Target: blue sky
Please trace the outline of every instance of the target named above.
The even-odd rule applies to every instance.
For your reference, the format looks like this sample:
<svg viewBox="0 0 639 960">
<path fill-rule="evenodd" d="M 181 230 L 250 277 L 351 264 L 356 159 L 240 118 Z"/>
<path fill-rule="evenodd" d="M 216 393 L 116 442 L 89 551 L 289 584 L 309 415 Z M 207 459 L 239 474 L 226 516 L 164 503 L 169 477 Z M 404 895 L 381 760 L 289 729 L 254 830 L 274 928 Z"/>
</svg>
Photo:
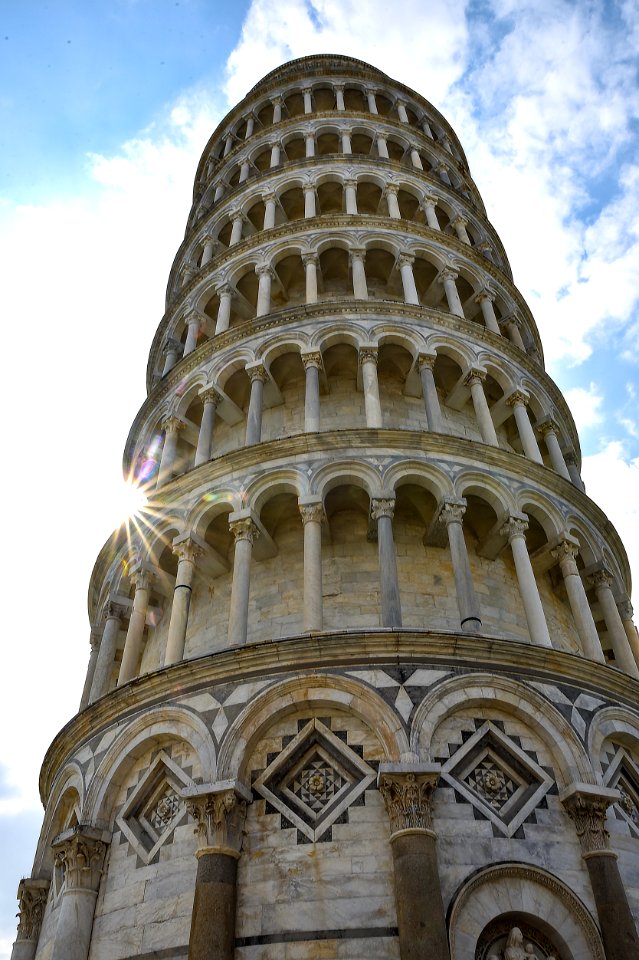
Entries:
<svg viewBox="0 0 639 960">
<path fill-rule="evenodd" d="M 169 267 L 183 234 L 197 160 L 217 121 L 263 74 L 288 58 L 329 51 L 351 53 L 416 88 L 448 117 L 461 139 L 490 217 L 505 244 L 517 282 L 537 318 L 550 372 L 565 391 L 580 429 L 587 487 L 622 532 L 635 574 L 639 578 L 639 162 L 639 8 L 634 0 L 612 3 L 577 0 L 374 0 L 217 0 L 96 0 L 64 3 L 0 0 L 0 257 L 3 285 L 5 488 L 3 572 L 4 669 L 11 682 L 0 700 L 0 727 L 4 734 L 0 763 L 0 960 L 8 957 L 15 932 L 15 891 L 19 877 L 30 872 L 40 820 L 37 786 L 38 767 L 51 737 L 76 710 L 88 657 L 87 584 L 98 549 L 121 517 L 121 452 L 131 422 L 143 398 L 147 351 L 160 316 Z"/>
</svg>

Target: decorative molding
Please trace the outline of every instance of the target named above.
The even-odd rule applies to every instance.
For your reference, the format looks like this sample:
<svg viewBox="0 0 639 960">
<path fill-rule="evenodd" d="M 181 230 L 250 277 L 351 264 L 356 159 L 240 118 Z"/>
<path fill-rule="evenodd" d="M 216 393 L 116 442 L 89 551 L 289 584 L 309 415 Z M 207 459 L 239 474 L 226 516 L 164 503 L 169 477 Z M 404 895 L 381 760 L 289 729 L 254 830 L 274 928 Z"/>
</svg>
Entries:
<svg viewBox="0 0 639 960">
<path fill-rule="evenodd" d="M 182 796 L 185 800 L 188 813 L 196 821 L 197 855 L 218 852 L 238 856 L 240 852 L 247 806 L 251 799 L 251 793 L 237 781 L 225 781 L 203 787 L 199 786 L 182 792 Z"/>
<path fill-rule="evenodd" d="M 391 838 L 406 831 L 416 831 L 432 833 L 432 798 L 439 781 L 441 769 L 439 765 L 416 765 L 408 764 L 394 765 L 385 763 L 380 765 L 378 784 L 390 820 Z"/>
<path fill-rule="evenodd" d="M 574 823 L 584 856 L 604 853 L 616 856 L 609 848 L 609 833 L 605 826 L 608 806 L 620 799 L 619 791 L 585 784 L 575 784 L 559 797 L 566 811 Z"/>
<path fill-rule="evenodd" d="M 107 847 L 106 835 L 103 831 L 84 825 L 78 825 L 64 832 L 54 839 L 52 845 L 55 855 L 55 866 L 63 871 L 63 886 L 68 890 L 89 890 L 97 892 L 102 874 Z"/>
<path fill-rule="evenodd" d="M 19 918 L 16 941 L 33 941 L 37 942 L 47 901 L 50 885 L 49 880 L 30 878 L 20 880 L 17 896 L 19 904 L 17 917 Z"/>
</svg>

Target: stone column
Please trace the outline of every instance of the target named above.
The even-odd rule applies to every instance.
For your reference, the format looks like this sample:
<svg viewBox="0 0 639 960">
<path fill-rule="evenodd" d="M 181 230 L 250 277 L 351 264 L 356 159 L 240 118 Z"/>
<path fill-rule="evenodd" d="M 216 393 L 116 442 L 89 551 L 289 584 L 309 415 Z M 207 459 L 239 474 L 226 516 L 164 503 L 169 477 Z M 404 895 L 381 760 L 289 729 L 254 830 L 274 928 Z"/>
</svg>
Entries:
<svg viewBox="0 0 639 960">
<path fill-rule="evenodd" d="M 393 858 L 395 891 L 400 955 L 401 960 L 449 960 L 448 936 L 437 860 L 436 839 L 432 821 L 432 798 L 438 782 L 440 771 L 439 765 L 425 764 L 398 764 L 380 763 L 378 783 L 390 821 L 390 841 Z"/>
<path fill-rule="evenodd" d="M 318 298 L 317 277 L 317 270 L 318 258 L 316 253 L 309 253 L 301 255 L 305 271 L 305 295 L 307 304 L 315 304 Z"/>
<path fill-rule="evenodd" d="M 165 355 L 165 360 L 162 372 L 162 376 L 167 375 L 175 365 L 177 361 L 179 353 L 179 342 L 173 338 L 169 338 L 162 349 Z"/>
<path fill-rule="evenodd" d="M 223 196 L 225 192 L 225 185 L 224 181 L 217 184 L 214 195 L 214 204 L 218 202 Z"/>
<path fill-rule="evenodd" d="M 208 264 L 213 259 L 213 252 L 216 245 L 216 240 L 212 237 L 205 237 L 204 242 L 201 263 L 202 268 Z"/>
<path fill-rule="evenodd" d="M 418 354 L 417 363 L 420 376 L 422 391 L 429 431 L 443 433 L 441 410 L 434 377 L 434 366 L 437 356 L 433 354 Z"/>
<path fill-rule="evenodd" d="M 436 198 L 426 195 L 421 205 L 424 211 L 428 227 L 439 232 L 441 230 L 436 214 Z"/>
<path fill-rule="evenodd" d="M 342 128 L 340 136 L 341 136 L 341 140 L 342 152 L 345 155 L 352 155 L 351 128 Z"/>
<path fill-rule="evenodd" d="M 263 229 L 271 229 L 275 226 L 276 206 L 276 196 L 274 192 L 261 194 L 265 205 L 265 209 L 263 223 Z"/>
<path fill-rule="evenodd" d="M 219 299 L 218 311 L 216 321 L 215 334 L 217 335 L 226 331 L 229 327 L 231 314 L 232 294 L 232 288 L 228 283 L 224 283 L 215 288 Z"/>
<path fill-rule="evenodd" d="M 376 114 L 378 113 L 376 102 L 375 90 L 371 89 L 366 91 L 366 93 L 368 104 L 368 108 L 371 113 Z"/>
<path fill-rule="evenodd" d="M 620 875 L 617 856 L 609 847 L 609 835 L 605 825 L 607 807 L 619 799 L 619 791 L 588 784 L 573 784 L 560 797 L 565 809 L 574 823 L 590 879 L 601 931 L 606 960 L 639 960 L 639 939 L 627 897 L 626 889 Z"/>
<path fill-rule="evenodd" d="M 279 123 L 282 118 L 282 108 L 283 102 L 281 96 L 276 97 L 272 98 L 273 110 L 273 124 Z"/>
<path fill-rule="evenodd" d="M 228 627 L 228 639 L 229 645 L 234 646 L 245 645 L 247 637 L 249 593 L 250 589 L 250 573 L 253 543 L 259 535 L 259 531 L 251 516 L 240 516 L 236 514 L 230 514 L 229 521 L 229 527 L 235 539 L 234 565 Z"/>
<path fill-rule="evenodd" d="M 307 184 L 303 187 L 304 197 L 304 214 L 305 218 L 311 218 L 316 216 L 316 197 L 315 186 L 312 184 Z"/>
<path fill-rule="evenodd" d="M 149 571 L 144 569 L 140 569 L 129 577 L 135 588 L 133 606 L 130 616 L 117 685 L 120 686 L 137 676 L 141 657 L 143 637 L 151 589 L 151 575 Z"/>
<path fill-rule="evenodd" d="M 398 201 L 398 186 L 395 184 L 390 184 L 385 187 L 384 195 L 386 198 L 389 211 L 389 216 L 394 219 L 402 219 Z"/>
<path fill-rule="evenodd" d="M 376 133 L 376 143 L 378 152 L 378 156 L 382 159 L 390 159 L 388 149 L 387 142 L 385 136 L 380 133 Z"/>
<path fill-rule="evenodd" d="M 481 627 L 481 616 L 473 585 L 469 559 L 463 531 L 463 519 L 466 509 L 466 500 L 445 500 L 438 518 L 439 522 L 446 525 L 455 582 L 457 602 L 460 618 L 461 629 L 465 633 L 477 633 Z"/>
<path fill-rule="evenodd" d="M 344 92 L 345 88 L 343 84 L 335 84 L 334 88 L 336 99 L 336 109 L 339 111 L 345 111 Z"/>
<path fill-rule="evenodd" d="M 270 145 L 271 149 L 270 167 L 274 168 L 278 166 L 280 162 L 281 150 L 281 146 L 279 141 L 272 141 Z"/>
<path fill-rule="evenodd" d="M 371 519 L 377 523 L 381 608 L 381 626 L 386 627 L 402 627 L 401 606 L 392 523 L 395 505 L 395 499 L 371 499 Z"/>
<path fill-rule="evenodd" d="M 358 215 L 357 198 L 357 182 L 354 180 L 347 180 L 344 184 L 346 213 L 350 215 Z"/>
<path fill-rule="evenodd" d="M 230 132 L 226 137 L 225 141 L 225 145 L 223 155 L 225 158 L 232 151 L 234 139 L 233 136 Z"/>
<path fill-rule="evenodd" d="M 301 354 L 301 358 L 305 369 L 305 417 L 304 428 L 305 432 L 320 432 L 320 407 L 319 374 L 322 362 L 319 350 Z"/>
<path fill-rule="evenodd" d="M 247 158 L 241 164 L 240 170 L 239 181 L 237 182 L 241 183 L 245 182 L 249 178 L 250 164 Z"/>
<path fill-rule="evenodd" d="M 52 960 L 87 960 L 89 952 L 96 900 L 102 874 L 107 845 L 107 835 L 101 831 L 86 825 L 79 825 L 57 836 L 52 845 L 55 855 L 56 866 L 62 869 L 64 877 L 64 887 L 59 908 L 58 921 L 51 956 Z"/>
<path fill-rule="evenodd" d="M 163 421 L 161 425 L 165 435 L 159 467 L 157 485 L 161 486 L 172 478 L 176 462 L 179 431 L 183 429 L 184 423 L 176 417 L 170 416 Z"/>
<path fill-rule="evenodd" d="M 178 662 L 184 658 L 184 650 L 192 592 L 192 583 L 195 570 L 196 559 L 203 554 L 202 547 L 192 537 L 188 537 L 173 546 L 173 552 L 178 558 L 178 564 L 164 660 L 165 666 Z"/>
<path fill-rule="evenodd" d="M 407 113 L 405 105 L 402 101 L 397 101 L 396 105 L 399 119 L 403 123 L 409 123 L 409 119 Z"/>
<path fill-rule="evenodd" d="M 267 264 L 262 264 L 255 267 L 255 271 L 259 278 L 256 312 L 256 317 L 260 317 L 270 313 L 271 305 L 271 291 L 272 281 L 274 276 L 272 268 Z"/>
<path fill-rule="evenodd" d="M 631 602 L 627 596 L 623 596 L 617 603 L 619 613 L 630 647 L 632 653 L 636 663 L 639 667 L 639 635 L 633 619 L 633 610 Z"/>
<path fill-rule="evenodd" d="M 607 630 L 613 649 L 615 660 L 615 665 L 633 677 L 639 677 L 639 670 L 630 649 L 627 636 L 611 589 L 613 577 L 609 571 L 602 567 L 591 575 L 590 580 L 593 586 L 603 614 Z"/>
<path fill-rule="evenodd" d="M 299 508 L 302 519 L 304 531 L 304 612 L 303 630 L 309 632 L 322 630 L 323 620 L 322 559 L 321 526 L 324 515 L 324 509 L 321 500 L 299 500 Z"/>
<path fill-rule="evenodd" d="M 364 263 L 365 251 L 361 249 L 353 249 L 350 254 L 354 296 L 357 299 L 368 300 L 368 293 Z"/>
<path fill-rule="evenodd" d="M 90 695 L 99 652 L 99 636 L 91 630 L 90 639 L 90 654 L 88 666 L 80 702 L 79 710 L 84 709 L 90 701 Z"/>
<path fill-rule="evenodd" d="M 309 114 L 313 112 L 312 99 L 312 88 L 308 87 L 302 89 L 304 103 L 304 110 L 305 114 Z"/>
<path fill-rule="evenodd" d="M 29 878 L 20 880 L 17 897 L 19 903 L 17 936 L 12 948 L 11 960 L 34 960 L 37 948 L 40 931 L 49 891 L 49 880 Z"/>
<path fill-rule="evenodd" d="M 366 427 L 371 428 L 382 428 L 382 418 L 377 375 L 377 360 L 378 354 L 376 346 L 360 348 L 359 355 L 359 361 L 361 368 L 364 394 L 366 418 Z"/>
<path fill-rule="evenodd" d="M 186 356 L 196 349 L 201 325 L 202 318 L 198 314 L 193 314 L 187 318 L 188 331 L 184 347 L 183 356 Z"/>
<path fill-rule="evenodd" d="M 605 660 L 594 620 L 576 561 L 578 550 L 578 544 L 568 539 L 563 539 L 551 552 L 552 557 L 558 561 L 562 575 L 571 609 L 584 655 L 590 659 L 603 663 Z"/>
<path fill-rule="evenodd" d="M 307 158 L 313 157 L 315 154 L 315 135 L 312 131 L 306 133 L 305 138 L 305 154 Z"/>
<path fill-rule="evenodd" d="M 245 136 L 245 140 L 247 140 L 253 135 L 254 129 L 255 119 L 253 115 L 249 115 L 247 119 L 247 123 Z"/>
<path fill-rule="evenodd" d="M 510 516 L 499 532 L 508 538 L 512 553 L 521 597 L 532 643 L 541 646 L 552 647 L 546 620 L 534 573 L 526 545 L 525 532 L 528 527 L 527 519 L 522 516 Z"/>
<path fill-rule="evenodd" d="M 585 491 L 585 486 L 581 477 L 577 463 L 577 458 L 576 453 L 572 450 L 568 450 L 565 455 L 565 460 L 571 481 L 575 487 L 583 492 Z"/>
<path fill-rule="evenodd" d="M 400 271 L 402 281 L 404 298 L 406 303 L 415 305 L 419 305 L 420 301 L 415 282 L 413 270 L 414 256 L 406 253 L 400 253 L 397 261 Z"/>
<path fill-rule="evenodd" d="M 444 162 L 439 163 L 436 169 L 442 182 L 449 187 L 453 187 L 449 174 L 448 167 Z"/>
<path fill-rule="evenodd" d="M 431 127 L 427 118 L 423 117 L 420 122 L 422 129 L 426 136 L 430 138 L 430 139 L 434 139 L 433 133 Z"/>
<path fill-rule="evenodd" d="M 221 396 L 215 389 L 209 388 L 200 394 L 203 402 L 203 411 L 194 463 L 197 466 L 211 459 L 213 432 L 217 407 L 222 400 Z"/>
<path fill-rule="evenodd" d="M 89 702 L 93 702 L 108 693 L 115 660 L 115 655 L 124 612 L 124 607 L 110 600 L 106 605 L 106 619 L 100 644 L 97 662 L 90 693 Z"/>
<path fill-rule="evenodd" d="M 483 442 L 491 445 L 498 446 L 498 441 L 494 425 L 486 399 L 483 386 L 486 375 L 485 371 L 474 369 L 470 369 L 463 382 L 469 386 L 475 413 Z"/>
<path fill-rule="evenodd" d="M 545 441 L 552 465 L 554 470 L 570 482 L 571 477 L 559 444 L 557 433 L 557 428 L 554 422 L 549 418 L 538 425 L 539 431 Z"/>
<path fill-rule="evenodd" d="M 183 792 L 188 812 L 196 820 L 197 849 L 196 856 L 198 861 L 188 951 L 188 960 L 232 960 L 235 956 L 235 936 L 237 893 L 237 863 L 240 856 L 247 803 L 251 800 L 250 791 L 237 781 L 223 781 L 190 789 Z"/>
<path fill-rule="evenodd" d="M 501 331 L 495 314 L 493 305 L 495 294 L 486 288 L 484 288 L 474 298 L 476 303 L 479 303 L 486 328 L 492 332 L 501 335 Z"/>
<path fill-rule="evenodd" d="M 251 366 L 247 366 L 246 370 L 251 382 L 249 405 L 247 416 L 246 433 L 245 442 L 247 446 L 259 443 L 261 439 L 263 396 L 264 383 L 267 377 L 266 370 L 262 364 L 258 363 Z"/>
<path fill-rule="evenodd" d="M 528 401 L 527 397 L 522 393 L 518 391 L 514 391 L 510 396 L 506 398 L 506 404 L 512 408 L 516 423 L 518 432 L 522 445 L 525 456 L 538 463 L 543 464 L 543 459 L 541 455 L 535 434 L 526 409 Z"/>
<path fill-rule="evenodd" d="M 423 166 L 421 158 L 419 153 L 417 149 L 411 146 L 410 152 L 411 162 L 413 167 L 423 171 Z"/>
<path fill-rule="evenodd" d="M 466 226 L 468 222 L 465 218 L 460 215 L 451 220 L 451 225 L 455 230 L 457 238 L 466 245 L 471 245 L 471 241 L 466 229 Z"/>
<path fill-rule="evenodd" d="M 238 212 L 232 213 L 232 229 L 229 242 L 229 246 L 236 245 L 242 239 L 243 219 L 243 215 Z"/>
<path fill-rule="evenodd" d="M 443 284 L 449 309 L 452 314 L 464 319 L 464 315 L 462 306 L 456 286 L 456 281 L 458 274 L 450 268 L 445 268 L 440 271 L 437 278 L 439 282 Z"/>
<path fill-rule="evenodd" d="M 520 349 L 525 351 L 525 347 L 519 329 L 520 321 L 513 315 L 511 314 L 503 318 L 500 322 L 505 329 L 508 339 L 510 339 L 512 343 Z"/>
</svg>

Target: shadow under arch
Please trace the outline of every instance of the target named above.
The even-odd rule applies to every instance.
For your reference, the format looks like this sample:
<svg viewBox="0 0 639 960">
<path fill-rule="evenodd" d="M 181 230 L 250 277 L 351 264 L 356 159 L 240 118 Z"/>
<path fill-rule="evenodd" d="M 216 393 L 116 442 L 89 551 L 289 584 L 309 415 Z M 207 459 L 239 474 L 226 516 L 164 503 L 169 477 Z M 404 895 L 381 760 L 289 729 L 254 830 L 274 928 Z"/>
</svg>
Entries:
<svg viewBox="0 0 639 960">
<path fill-rule="evenodd" d="M 370 687 L 355 679 L 330 674 L 318 676 L 302 676 L 277 683 L 262 693 L 241 712 L 227 731 L 219 752 L 218 775 L 220 779 L 246 778 L 246 764 L 250 759 L 253 748 L 263 731 L 282 717 L 302 709 L 317 709 L 336 708 L 343 712 L 350 712 L 367 725 L 382 743 L 388 761 L 398 761 L 408 752 L 408 740 L 399 715 Z"/>
<path fill-rule="evenodd" d="M 52 875 L 54 863 L 54 853 L 51 846 L 53 839 L 66 828 L 69 816 L 74 809 L 83 810 L 85 794 L 85 786 L 80 766 L 73 760 L 65 765 L 56 778 L 46 802 L 46 813 L 34 859 L 32 876 L 49 879 Z"/>
<path fill-rule="evenodd" d="M 639 752 L 639 714 L 626 707 L 620 706 L 608 706 L 595 713 L 592 719 L 588 736 L 588 750 L 594 769 L 602 775 L 601 756 L 603 745 L 608 738 L 613 736 L 619 744 L 630 741 L 635 749 Z"/>
</svg>

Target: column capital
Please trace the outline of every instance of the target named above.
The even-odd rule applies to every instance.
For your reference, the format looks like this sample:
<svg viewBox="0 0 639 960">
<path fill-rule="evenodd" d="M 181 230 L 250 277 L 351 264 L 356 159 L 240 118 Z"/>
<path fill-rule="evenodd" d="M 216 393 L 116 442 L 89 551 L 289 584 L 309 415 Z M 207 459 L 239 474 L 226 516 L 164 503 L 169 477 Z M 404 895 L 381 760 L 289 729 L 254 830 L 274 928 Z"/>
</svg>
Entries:
<svg viewBox="0 0 639 960">
<path fill-rule="evenodd" d="M 105 619 L 121 619 L 125 616 L 126 612 L 124 605 L 112 600 L 108 600 L 105 604 L 103 610 L 103 615 Z"/>
<path fill-rule="evenodd" d="M 604 587 L 611 588 L 614 581 L 614 575 L 604 566 L 602 565 L 597 569 L 589 571 L 588 580 L 589 584 L 597 590 L 597 588 Z"/>
<path fill-rule="evenodd" d="M 477 382 L 482 383 L 485 381 L 487 374 L 485 370 L 478 368 L 470 368 L 466 373 L 462 382 L 466 385 L 469 386 Z"/>
<path fill-rule="evenodd" d="M 500 318 L 499 322 L 500 326 L 509 326 L 511 325 L 520 328 L 522 324 L 520 319 L 512 312 L 510 312 Z"/>
<path fill-rule="evenodd" d="M 446 163 L 442 161 L 440 161 L 437 165 L 436 169 L 438 173 L 439 172 L 444 172 L 448 173 L 449 169 L 449 165 Z"/>
<path fill-rule="evenodd" d="M 26 878 L 21 880 L 18 887 L 17 896 L 19 907 L 17 916 L 19 920 L 16 940 L 37 941 L 46 905 L 50 884 L 48 880 L 31 878 Z"/>
<path fill-rule="evenodd" d="M 487 300 L 494 303 L 496 296 L 496 292 L 492 288 L 488 287 L 484 287 L 474 296 L 474 302 L 479 303 L 483 300 Z"/>
<path fill-rule="evenodd" d="M 316 189 L 316 185 L 313 183 L 304 183 L 302 188 L 304 193 L 310 192 L 314 193 Z"/>
<path fill-rule="evenodd" d="M 454 226 L 459 224 L 466 226 L 469 222 L 467 218 L 464 217 L 461 213 L 457 213 L 451 220 L 450 223 Z"/>
<path fill-rule="evenodd" d="M 197 849 L 196 856 L 214 853 L 221 853 L 239 859 L 247 805 L 251 800 L 251 793 L 240 781 L 228 780 L 187 789 L 181 792 L 189 814 L 196 822 Z"/>
<path fill-rule="evenodd" d="M 302 92 L 302 94 L 312 94 L 312 87 L 307 85 L 301 88 Z"/>
<path fill-rule="evenodd" d="M 268 190 L 261 193 L 261 198 L 265 204 L 270 201 L 277 201 L 277 196 L 274 190 Z"/>
<path fill-rule="evenodd" d="M 268 378 L 265 366 L 259 362 L 246 364 L 245 370 L 251 381 L 259 380 L 265 382 Z"/>
<path fill-rule="evenodd" d="M 421 201 L 421 205 L 424 207 L 430 206 L 431 207 L 435 207 L 439 199 L 436 195 L 425 193 Z"/>
<path fill-rule="evenodd" d="M 283 98 L 282 94 L 278 94 L 271 97 L 270 101 L 273 106 L 278 105 L 282 106 L 284 101 Z"/>
<path fill-rule="evenodd" d="M 633 613 L 634 613 L 632 604 L 629 598 L 625 595 L 617 601 L 617 605 L 622 621 L 631 620 L 633 619 Z"/>
<path fill-rule="evenodd" d="M 505 403 L 509 406 L 513 408 L 520 405 L 524 407 L 528 405 L 529 399 L 527 394 L 520 390 L 515 390 L 505 399 Z"/>
<path fill-rule="evenodd" d="M 464 515 L 466 511 L 467 503 L 465 498 L 456 499 L 450 498 L 443 501 L 438 517 L 438 522 L 448 525 L 452 523 L 457 523 L 462 524 Z"/>
<path fill-rule="evenodd" d="M 304 266 L 308 264 L 313 264 L 317 265 L 318 261 L 318 254 L 313 251 L 308 251 L 310 252 L 303 253 L 301 258 Z"/>
<path fill-rule="evenodd" d="M 316 351 L 312 351 L 301 353 L 301 359 L 306 371 L 310 366 L 321 370 L 322 364 L 322 356 L 320 350 Z"/>
<path fill-rule="evenodd" d="M 165 342 L 162 348 L 162 352 L 165 354 L 172 352 L 178 352 L 180 347 L 179 341 L 175 338 L 169 336 Z"/>
<path fill-rule="evenodd" d="M 447 280 L 455 280 L 458 278 L 458 274 L 455 269 L 450 266 L 444 266 L 439 272 L 435 278 L 437 282 L 443 283 Z"/>
<path fill-rule="evenodd" d="M 177 433 L 185 427 L 185 423 L 180 419 L 173 415 L 168 415 L 161 423 L 161 428 L 167 433 Z"/>
<path fill-rule="evenodd" d="M 549 415 L 536 424 L 536 428 L 541 436 L 545 437 L 550 434 L 554 434 L 556 436 L 558 432 L 558 427 L 555 421 Z"/>
<path fill-rule="evenodd" d="M 87 825 L 77 825 L 59 835 L 51 843 L 55 854 L 55 864 L 63 870 L 67 890 L 89 890 L 97 892 L 102 874 L 107 845 L 110 840 L 108 833 Z"/>
<path fill-rule="evenodd" d="M 351 262 L 355 260 L 359 260 L 360 262 L 364 262 L 366 254 L 366 250 L 363 248 L 354 248 L 349 251 L 349 258 Z"/>
<path fill-rule="evenodd" d="M 529 526 L 528 519 L 525 515 L 511 515 L 505 519 L 505 521 L 500 529 L 501 536 L 507 537 L 509 544 L 513 539 L 520 538 L 525 539 L 525 533 Z"/>
<path fill-rule="evenodd" d="M 204 404 L 211 403 L 218 405 L 225 399 L 222 396 L 214 387 L 207 387 L 198 394 Z"/>
<path fill-rule="evenodd" d="M 253 544 L 260 534 L 259 529 L 251 517 L 240 517 L 229 521 L 229 527 L 230 531 L 234 537 L 236 545 L 240 540 L 246 540 Z"/>
<path fill-rule="evenodd" d="M 391 182 L 386 184 L 384 188 L 383 194 L 386 195 L 390 194 L 397 195 L 399 190 L 399 184 Z"/>
<path fill-rule="evenodd" d="M 441 768 L 439 764 L 399 764 L 381 763 L 378 776 L 378 787 L 383 798 L 390 821 L 391 831 L 391 840 L 407 831 L 433 834 L 432 825 L 432 798 L 440 777 Z"/>
<path fill-rule="evenodd" d="M 228 295 L 232 296 L 233 292 L 233 287 L 227 281 L 223 281 L 215 286 L 215 292 L 220 299 L 223 295 Z"/>
<path fill-rule="evenodd" d="M 619 791 L 595 785 L 577 783 L 572 785 L 560 795 L 560 800 L 574 823 L 584 857 L 605 853 L 617 857 L 609 848 L 609 834 L 605 826 L 607 808 L 621 797 Z"/>
<path fill-rule="evenodd" d="M 394 515 L 395 503 L 395 498 L 371 498 L 371 519 L 375 521 L 379 520 L 382 517 L 388 517 L 392 519 Z"/>
<path fill-rule="evenodd" d="M 551 556 L 561 565 L 567 563 L 574 563 L 579 552 L 579 544 L 574 538 L 566 536 L 557 543 L 550 552 Z"/>
<path fill-rule="evenodd" d="M 400 252 L 397 258 L 397 263 L 400 268 L 406 265 L 412 266 L 415 260 L 415 256 L 408 251 L 400 251 Z"/>
<path fill-rule="evenodd" d="M 323 502 L 321 501 L 303 503 L 298 502 L 299 511 L 304 525 L 309 522 L 317 522 L 321 523 L 325 518 L 325 514 Z"/>
<path fill-rule="evenodd" d="M 419 353 L 417 357 L 417 366 L 420 371 L 424 366 L 432 370 L 434 367 L 437 357 L 435 353 L 432 354 L 428 353 Z"/>
<path fill-rule="evenodd" d="M 263 263 L 255 265 L 255 273 L 260 277 L 265 276 L 269 276 L 272 280 L 274 277 L 274 271 L 270 264 Z"/>
<path fill-rule="evenodd" d="M 136 589 L 150 589 L 151 584 L 154 577 L 153 572 L 146 567 L 140 565 L 132 571 L 129 577 L 130 582 L 134 585 Z"/>
<path fill-rule="evenodd" d="M 344 91 L 345 89 L 345 83 L 336 82 L 338 83 L 333 83 L 332 86 L 334 90 L 340 90 Z"/>
<path fill-rule="evenodd" d="M 377 366 L 378 354 L 378 347 L 375 345 L 365 345 L 359 348 L 359 362 L 360 366 L 367 362 L 373 362 Z"/>
<path fill-rule="evenodd" d="M 202 545 L 189 535 L 178 542 L 173 541 L 172 548 L 173 554 L 177 556 L 179 560 L 187 560 L 194 564 L 198 557 L 202 556 L 204 552 Z"/>
</svg>

